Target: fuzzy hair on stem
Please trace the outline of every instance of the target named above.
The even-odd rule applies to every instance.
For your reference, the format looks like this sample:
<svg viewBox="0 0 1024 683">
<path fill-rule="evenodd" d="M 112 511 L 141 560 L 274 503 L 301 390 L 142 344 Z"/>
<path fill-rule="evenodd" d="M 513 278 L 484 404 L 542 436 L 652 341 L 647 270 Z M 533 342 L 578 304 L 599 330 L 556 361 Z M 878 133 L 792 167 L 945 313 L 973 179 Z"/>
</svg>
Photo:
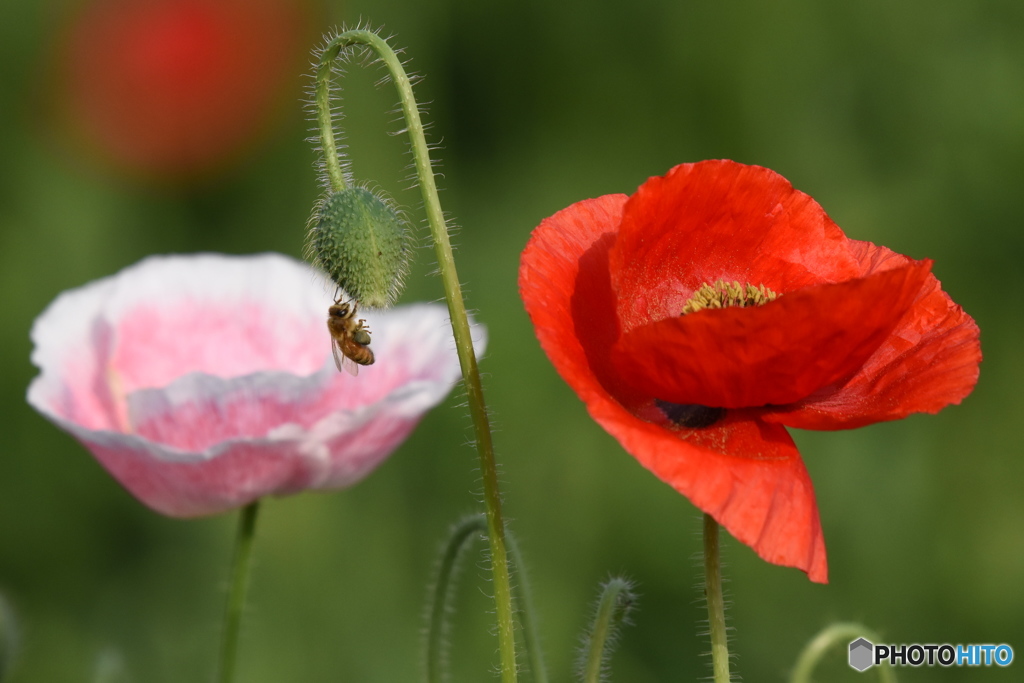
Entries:
<svg viewBox="0 0 1024 683">
<path fill-rule="evenodd" d="M 633 582 L 623 577 L 612 577 L 601 585 L 600 595 L 594 606 L 593 614 L 590 625 L 581 637 L 579 652 L 576 664 L 576 678 L 581 683 L 601 683 L 610 681 L 610 662 L 611 656 L 620 639 L 623 626 L 631 624 L 630 615 L 638 599 Z"/>
<path fill-rule="evenodd" d="M 315 124 L 311 142 L 319 153 L 316 168 L 325 193 L 315 204 L 307 225 L 305 256 L 317 267 L 328 274 L 342 295 L 369 308 L 388 308 L 395 302 L 403 289 L 414 250 L 408 214 L 375 184 L 355 183 L 351 160 L 338 140 L 343 136 L 335 132 L 335 121 L 343 116 L 340 104 L 340 87 L 334 87 L 334 81 L 345 73 L 347 63 L 368 66 L 376 63 L 385 64 L 381 56 L 368 44 L 341 42 L 340 38 L 350 32 L 334 32 L 314 52 L 314 72 L 308 92 L 307 110 Z M 385 69 L 385 76 L 378 80 L 377 86 L 394 80 Z M 365 28 L 356 28 L 375 36 L 380 34 Z"/>
<path fill-rule="evenodd" d="M 431 598 L 426 609 L 427 624 L 424 633 L 424 657 L 427 683 L 444 683 L 449 680 L 451 616 L 454 612 L 452 597 L 463 566 L 462 560 L 475 540 L 486 533 L 486 520 L 482 514 L 474 514 L 465 517 L 452 525 L 436 564 L 435 576 L 430 589 Z"/>
<path fill-rule="evenodd" d="M 318 79 L 321 84 L 326 83 L 331 71 L 322 65 L 335 59 L 344 50 L 356 45 L 369 46 L 382 59 L 391 73 L 404 112 L 425 211 L 449 311 L 451 325 L 470 408 L 483 483 L 487 522 L 498 636 L 498 649 L 502 683 L 517 683 L 517 672 L 513 600 L 507 557 L 506 536 L 492 435 L 468 318 L 446 223 L 439 201 L 436 180 L 424 133 L 422 120 L 409 78 L 402 63 L 388 43 L 375 33 L 367 30 L 344 31 L 328 41 L 320 57 Z M 333 133 L 328 116 L 330 98 L 325 88 L 318 88 L 317 103 L 324 155 L 333 190 L 342 189 L 345 183 L 333 146 Z"/>
</svg>

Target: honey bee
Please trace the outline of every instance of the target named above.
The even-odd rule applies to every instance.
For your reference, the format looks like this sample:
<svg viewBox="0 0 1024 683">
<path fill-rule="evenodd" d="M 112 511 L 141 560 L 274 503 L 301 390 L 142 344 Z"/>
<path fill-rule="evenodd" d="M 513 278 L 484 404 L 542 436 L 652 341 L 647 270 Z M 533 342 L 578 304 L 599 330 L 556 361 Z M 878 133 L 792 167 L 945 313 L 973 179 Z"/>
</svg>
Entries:
<svg viewBox="0 0 1024 683">
<path fill-rule="evenodd" d="M 343 369 L 353 376 L 358 375 L 358 365 L 370 365 L 374 363 L 374 354 L 368 346 L 371 340 L 370 332 L 363 319 L 356 320 L 356 302 L 341 303 L 339 298 L 329 309 L 327 324 L 332 340 L 332 352 L 335 363 L 339 371 Z"/>
</svg>

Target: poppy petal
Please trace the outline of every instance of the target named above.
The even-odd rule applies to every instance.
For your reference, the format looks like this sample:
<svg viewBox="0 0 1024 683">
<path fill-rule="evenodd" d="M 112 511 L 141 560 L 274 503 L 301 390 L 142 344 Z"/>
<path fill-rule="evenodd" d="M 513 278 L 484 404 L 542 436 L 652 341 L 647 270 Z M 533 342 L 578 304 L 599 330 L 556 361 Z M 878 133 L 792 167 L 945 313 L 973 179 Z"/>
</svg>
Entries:
<svg viewBox="0 0 1024 683">
<path fill-rule="evenodd" d="M 757 422 L 745 411 L 730 412 L 723 421 L 710 428 L 689 430 L 668 429 L 663 415 L 660 422 L 638 418 L 639 404 L 651 401 L 621 382 L 609 360 L 611 347 L 620 333 L 608 269 L 608 256 L 625 197 L 613 195 L 577 203 L 545 220 L 534 232 L 522 256 L 519 284 L 522 298 L 542 346 L 558 372 L 585 403 L 591 416 L 649 470 L 717 519 L 735 538 L 751 546 L 764 560 L 805 570 L 813 581 L 827 581 L 825 550 L 812 485 L 794 444 L 783 427 Z"/>
<path fill-rule="evenodd" d="M 721 160 L 679 165 L 664 176 L 648 179 L 627 202 L 618 236 L 610 258 L 610 267 L 625 329 L 678 314 L 685 302 L 702 283 L 720 280 L 764 285 L 779 293 L 859 277 L 861 268 L 843 232 L 811 197 L 794 189 L 787 179 L 768 169 Z"/>
<path fill-rule="evenodd" d="M 783 405 L 802 400 L 820 388 L 852 376 L 882 344 L 919 295 L 930 274 L 931 261 L 923 260 L 847 282 L 810 287 L 789 293 L 761 307 L 704 310 L 651 323 L 627 333 L 613 349 L 613 359 L 623 377 L 628 377 L 637 391 L 674 403 L 732 408 Z"/>
<path fill-rule="evenodd" d="M 626 195 L 607 195 L 602 197 L 576 203 L 543 221 L 534 232 L 522 256 L 519 278 L 520 291 L 542 347 L 566 381 L 575 386 L 570 376 L 588 377 L 597 372 L 606 383 L 615 381 L 607 359 L 610 348 L 619 333 L 614 300 L 607 274 L 607 252 L 621 217 Z"/>
<path fill-rule="evenodd" d="M 979 375 L 979 364 L 982 357 L 978 327 L 972 318 L 943 291 L 939 280 L 929 275 L 917 299 L 886 340 L 866 361 L 861 369 L 847 381 L 823 388 L 800 402 L 765 413 L 762 419 L 804 429 L 829 430 L 855 428 L 882 421 L 900 419 L 917 412 L 934 414 L 948 405 L 958 404 L 973 390 Z M 868 243 L 861 243 L 865 267 L 876 270 L 899 266 L 909 261 L 906 257 Z"/>
<path fill-rule="evenodd" d="M 749 546 L 766 561 L 803 570 L 813 582 L 827 583 L 827 563 L 823 536 L 812 483 L 795 445 L 785 428 L 751 419 L 746 411 L 730 411 L 722 421 L 710 428 L 673 431 L 637 418 L 607 394 L 591 390 L 587 406 L 592 417 L 644 466 L 722 524 L 736 539 Z"/>
<path fill-rule="evenodd" d="M 28 403 L 84 444 L 126 489 L 155 511 L 172 516 L 186 517 L 218 513 L 265 495 L 284 495 L 304 489 L 344 488 L 358 482 L 400 445 L 426 411 L 443 400 L 460 374 L 443 305 L 412 305 L 372 314 L 376 362 L 355 378 L 335 370 L 324 322 L 329 293 L 309 266 L 279 255 L 237 257 L 209 254 L 150 258 L 118 274 L 60 295 L 32 325 L 33 361 L 41 370 L 29 387 Z M 474 335 L 482 350 L 484 331 L 474 324 Z"/>
<path fill-rule="evenodd" d="M 816 202 L 770 170 L 721 160 L 679 165 L 663 177 L 651 178 L 631 197 L 616 196 L 580 202 L 546 220 L 534 232 L 521 260 L 520 290 L 540 342 L 555 367 L 586 404 L 591 416 L 647 468 L 685 495 L 768 561 L 800 567 L 815 581 L 826 581 L 827 570 L 817 508 L 808 475 L 785 426 L 834 429 L 931 411 L 963 398 L 975 384 L 980 351 L 975 323 L 942 292 L 928 261 L 915 261 L 872 244 L 848 239 Z M 682 316 L 685 304 L 702 285 L 720 281 L 768 288 L 783 296 L 760 307 L 708 309 Z"/>
</svg>

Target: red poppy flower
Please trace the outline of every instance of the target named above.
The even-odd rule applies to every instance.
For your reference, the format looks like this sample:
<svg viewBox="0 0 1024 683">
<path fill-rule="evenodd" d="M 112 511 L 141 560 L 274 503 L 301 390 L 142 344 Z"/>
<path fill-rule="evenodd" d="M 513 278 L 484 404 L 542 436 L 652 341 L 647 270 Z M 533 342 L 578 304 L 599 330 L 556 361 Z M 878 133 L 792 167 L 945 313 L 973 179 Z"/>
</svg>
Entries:
<svg viewBox="0 0 1024 683">
<path fill-rule="evenodd" d="M 61 93 L 71 122 L 96 151 L 120 168 L 150 176 L 181 177 L 201 173 L 220 166 L 247 146 L 265 127 L 280 98 L 301 67 L 309 9 L 306 2 L 291 0 L 93 0 L 82 11 L 61 41 Z"/>
<path fill-rule="evenodd" d="M 540 223 L 522 255 L 519 283 L 522 297 L 542 345 L 555 367 L 586 404 L 591 416 L 645 466 L 770 562 L 801 568 L 813 581 L 827 582 L 827 566 L 819 516 L 811 481 L 786 427 L 826 430 L 851 428 L 921 412 L 934 413 L 965 398 L 976 383 L 981 356 L 977 324 L 942 291 L 928 260 L 917 261 L 870 243 L 848 239 L 816 202 L 773 171 L 728 161 L 709 161 L 679 166 L 644 183 L 633 196 L 609 195 L 576 203 Z"/>
</svg>

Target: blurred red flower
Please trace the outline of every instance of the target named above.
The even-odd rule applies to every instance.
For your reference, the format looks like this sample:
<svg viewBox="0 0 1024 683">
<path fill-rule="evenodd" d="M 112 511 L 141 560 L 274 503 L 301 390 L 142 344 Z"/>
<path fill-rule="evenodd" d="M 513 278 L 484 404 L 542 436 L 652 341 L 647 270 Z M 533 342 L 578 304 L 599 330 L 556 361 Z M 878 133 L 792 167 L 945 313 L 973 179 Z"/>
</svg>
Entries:
<svg viewBox="0 0 1024 683">
<path fill-rule="evenodd" d="M 82 9 L 58 47 L 60 56 L 61 100 L 72 123 L 96 151 L 118 167 L 143 175 L 176 178 L 202 174 L 222 166 L 256 138 L 275 112 L 279 99 L 299 83 L 310 11 L 305 0 L 93 0 Z"/>
<path fill-rule="evenodd" d="M 964 398 L 976 384 L 981 356 L 977 324 L 942 291 L 928 260 L 917 261 L 870 243 L 848 239 L 815 202 L 773 171 L 728 160 L 679 165 L 663 177 L 650 178 L 633 196 L 610 195 L 574 204 L 539 224 L 522 255 L 519 286 L 541 345 L 560 374 L 586 404 L 591 416 L 648 469 L 686 496 L 769 562 L 801 568 L 815 582 L 827 581 L 827 562 L 812 482 L 786 427 L 826 430 L 852 428 L 922 412 L 933 413 Z"/>
<path fill-rule="evenodd" d="M 180 517 L 211 514 L 243 505 L 263 496 L 348 487 L 364 478 L 404 441 L 426 411 L 441 402 L 461 375 L 445 307 L 435 304 L 401 306 L 370 315 L 376 364 L 361 369 L 358 379 L 335 369 L 327 327 L 328 290 L 308 265 L 274 254 L 245 257 L 208 255 L 152 257 L 117 274 L 61 294 L 34 322 L 32 361 L 41 371 L 29 387 L 28 402 L 88 448 L 108 471 L 139 500 L 160 513 Z"/>
</svg>

